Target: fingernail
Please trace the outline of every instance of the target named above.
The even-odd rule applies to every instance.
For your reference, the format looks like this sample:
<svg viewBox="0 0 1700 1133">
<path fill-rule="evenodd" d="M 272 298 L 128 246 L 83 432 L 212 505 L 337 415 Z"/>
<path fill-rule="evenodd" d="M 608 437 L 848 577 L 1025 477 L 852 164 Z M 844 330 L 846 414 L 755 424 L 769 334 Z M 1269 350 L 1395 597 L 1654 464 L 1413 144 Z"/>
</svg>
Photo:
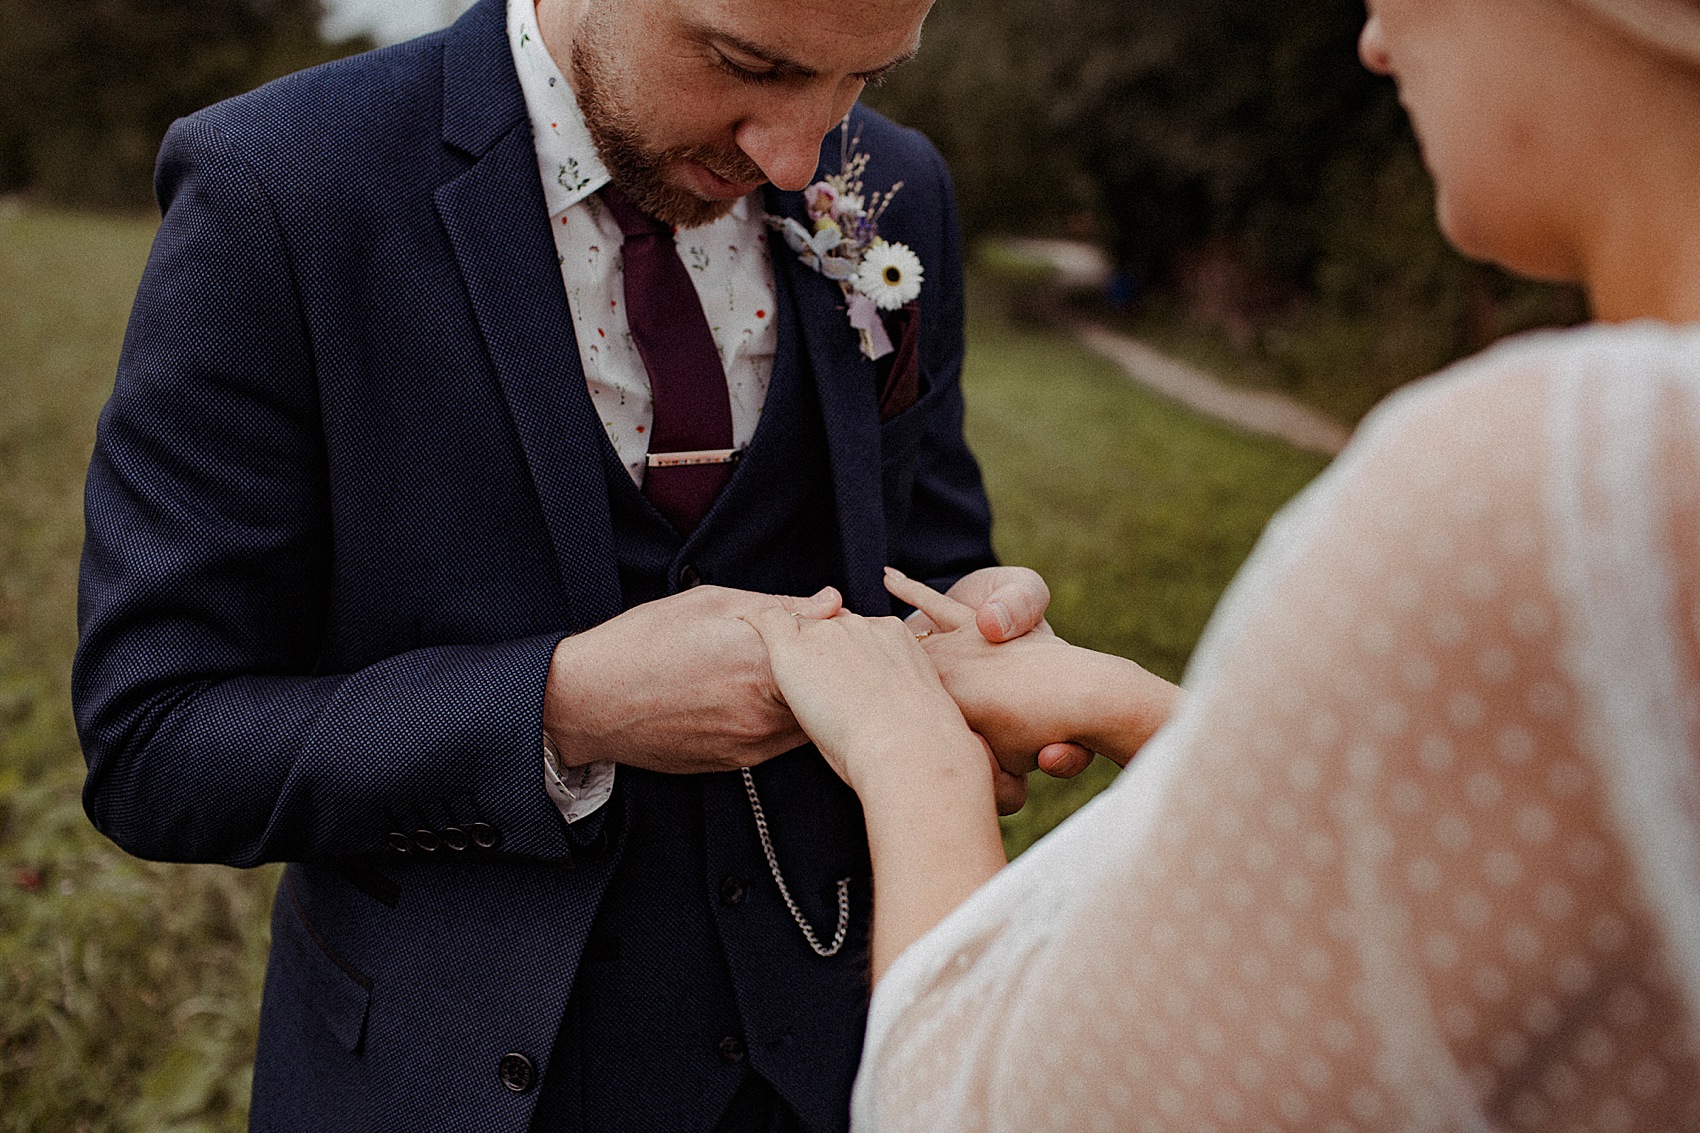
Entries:
<svg viewBox="0 0 1700 1133">
<path fill-rule="evenodd" d="M 1001 634 L 1006 636 L 1012 633 L 1014 629 L 1013 619 L 1006 605 L 1000 601 L 989 602 L 986 608 L 993 615 Z"/>
<path fill-rule="evenodd" d="M 896 568 L 888 565 L 884 569 L 886 578 L 906 579 L 906 576 Z"/>
<path fill-rule="evenodd" d="M 824 587 L 811 596 L 811 600 L 825 599 L 834 589 L 829 585 Z"/>
</svg>

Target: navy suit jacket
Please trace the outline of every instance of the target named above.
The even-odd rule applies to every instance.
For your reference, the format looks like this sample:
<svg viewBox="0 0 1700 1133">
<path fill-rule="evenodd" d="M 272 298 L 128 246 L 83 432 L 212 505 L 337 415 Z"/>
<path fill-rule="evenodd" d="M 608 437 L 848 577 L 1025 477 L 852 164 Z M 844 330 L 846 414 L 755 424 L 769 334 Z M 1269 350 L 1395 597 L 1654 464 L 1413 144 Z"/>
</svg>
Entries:
<svg viewBox="0 0 1700 1133">
<path fill-rule="evenodd" d="M 93 823 L 125 849 L 151 859 L 251 865 L 293 861 L 280 895 L 271 971 L 305 999 L 358 1068 L 335 1080 L 297 1065 L 303 1115 L 317 1112 L 313 1091 L 359 1091 L 360 1128 L 525 1129 L 529 1103 L 496 1080 L 504 1051 L 548 1052 L 610 865 L 573 865 L 579 847 L 541 787 L 539 742 L 544 680 L 557 641 L 620 613 L 623 602 L 612 553 L 602 427 L 586 389 L 499 0 L 484 0 L 446 32 L 288 77 L 174 124 L 156 173 L 163 220 L 140 290 L 89 474 L 73 699 L 89 770 L 84 801 Z M 961 432 L 963 283 L 954 206 L 942 161 L 920 136 L 858 109 L 870 188 L 906 182 L 881 227 L 923 260 L 920 403 L 882 425 L 873 366 L 860 356 L 837 289 L 773 242 L 781 313 L 777 367 L 793 367 L 815 385 L 830 453 L 843 588 L 852 609 L 887 613 L 881 566 L 944 582 L 992 561 L 986 500 Z M 448 841 L 433 855 L 395 855 L 393 838 L 423 828 Z M 768 192 L 769 211 L 803 218 L 801 194 Z M 836 163 L 837 133 L 823 146 L 823 162 Z"/>
</svg>

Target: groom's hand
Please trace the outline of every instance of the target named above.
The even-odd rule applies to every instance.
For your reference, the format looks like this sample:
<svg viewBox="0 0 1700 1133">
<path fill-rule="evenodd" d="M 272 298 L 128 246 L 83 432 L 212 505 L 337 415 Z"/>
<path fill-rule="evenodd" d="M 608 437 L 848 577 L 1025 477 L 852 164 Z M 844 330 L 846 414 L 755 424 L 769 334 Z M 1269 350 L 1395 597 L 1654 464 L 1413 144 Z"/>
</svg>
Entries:
<svg viewBox="0 0 1700 1133">
<path fill-rule="evenodd" d="M 831 617 L 843 607 L 838 592 L 829 588 L 808 599 L 781 598 L 707 585 L 636 607 L 607 622 L 562 641 L 555 650 L 547 682 L 543 724 L 565 765 L 579 765 L 607 760 L 666 773 L 698 773 L 754 766 L 808 741 L 777 693 L 764 643 L 744 617 L 764 608 L 778 607 L 809 617 Z"/>
<path fill-rule="evenodd" d="M 1050 600 L 1049 587 L 1037 572 L 1025 567 L 999 566 L 977 570 L 963 577 L 947 593 L 947 597 L 973 611 L 975 624 L 986 641 L 997 643 L 1013 640 L 1032 632 L 1052 633 L 1045 617 Z M 907 620 L 916 633 L 954 627 L 938 625 L 924 610 L 918 608 Z"/>
</svg>

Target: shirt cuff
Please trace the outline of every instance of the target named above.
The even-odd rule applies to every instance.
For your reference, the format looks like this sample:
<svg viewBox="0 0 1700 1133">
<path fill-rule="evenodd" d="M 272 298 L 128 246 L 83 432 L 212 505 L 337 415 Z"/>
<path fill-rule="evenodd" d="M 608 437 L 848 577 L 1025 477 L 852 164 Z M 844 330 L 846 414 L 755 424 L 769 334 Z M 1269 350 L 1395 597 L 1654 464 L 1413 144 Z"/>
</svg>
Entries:
<svg viewBox="0 0 1700 1133">
<path fill-rule="evenodd" d="M 616 764 L 610 761 L 593 763 L 578 767 L 562 768 L 559 773 L 545 754 L 543 768 L 545 789 L 566 822 L 570 824 L 589 816 L 604 806 L 610 797 L 614 786 Z"/>
</svg>

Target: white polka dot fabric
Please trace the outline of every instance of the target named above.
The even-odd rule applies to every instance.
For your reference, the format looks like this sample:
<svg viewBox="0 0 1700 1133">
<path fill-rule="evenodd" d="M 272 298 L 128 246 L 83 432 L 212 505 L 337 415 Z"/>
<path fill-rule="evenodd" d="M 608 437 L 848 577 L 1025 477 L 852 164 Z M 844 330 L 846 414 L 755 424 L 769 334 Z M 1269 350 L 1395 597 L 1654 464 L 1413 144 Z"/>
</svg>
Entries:
<svg viewBox="0 0 1700 1133">
<path fill-rule="evenodd" d="M 877 990 L 856 1101 L 855 1129 L 880 1131 L 1543 1130 L 1651 1131 L 1700 1128 L 1700 959 L 1700 791 L 1695 791 L 1700 692 L 1700 332 L 1638 325 L 1544 335 L 1513 343 L 1394 399 L 1330 472 L 1275 522 L 1217 614 L 1188 676 L 1189 702 L 1115 786 L 1003 873 L 901 958 Z"/>
</svg>

